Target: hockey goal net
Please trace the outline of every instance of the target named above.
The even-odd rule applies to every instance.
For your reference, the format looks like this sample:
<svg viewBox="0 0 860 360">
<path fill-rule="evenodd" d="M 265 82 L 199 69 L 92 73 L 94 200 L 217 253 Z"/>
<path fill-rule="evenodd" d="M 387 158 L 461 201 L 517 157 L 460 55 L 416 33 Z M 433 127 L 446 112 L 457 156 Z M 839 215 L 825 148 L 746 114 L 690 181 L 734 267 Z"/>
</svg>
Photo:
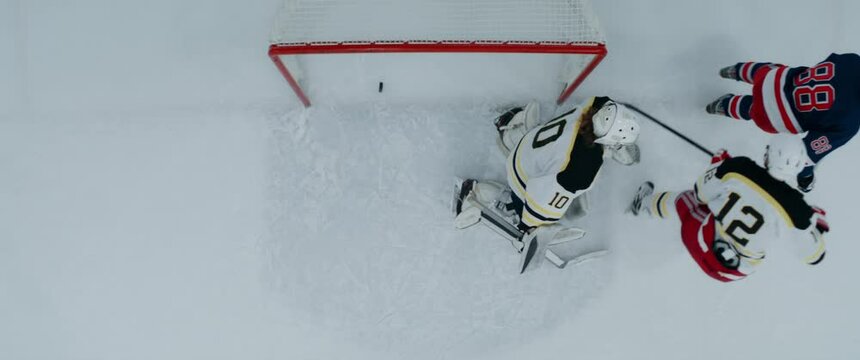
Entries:
<svg viewBox="0 0 860 360">
<path fill-rule="evenodd" d="M 301 63 L 312 59 L 303 55 L 374 53 L 480 53 L 553 54 L 565 57 L 558 72 L 560 94 L 556 100 L 561 105 L 601 61 L 606 54 L 604 39 L 588 0 L 284 0 L 273 30 L 268 54 L 304 106 L 310 106 L 311 102 L 303 87 L 308 80 L 303 73 Z"/>
</svg>

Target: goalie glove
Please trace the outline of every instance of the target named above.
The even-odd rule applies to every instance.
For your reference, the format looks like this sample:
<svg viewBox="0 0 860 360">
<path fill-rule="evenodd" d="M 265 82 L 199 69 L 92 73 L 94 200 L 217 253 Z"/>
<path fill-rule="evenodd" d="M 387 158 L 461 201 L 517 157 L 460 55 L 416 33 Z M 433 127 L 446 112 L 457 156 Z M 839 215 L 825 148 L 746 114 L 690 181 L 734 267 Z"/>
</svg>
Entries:
<svg viewBox="0 0 860 360">
<path fill-rule="evenodd" d="M 641 156 L 639 146 L 636 144 L 623 145 L 619 144 L 614 146 L 605 146 L 606 150 L 610 152 L 610 155 L 612 159 L 621 164 L 627 166 L 638 164 Z"/>
<path fill-rule="evenodd" d="M 514 149 L 521 139 L 528 131 L 537 126 L 540 119 L 540 112 L 539 103 L 532 101 L 524 107 L 518 107 L 510 109 L 497 118 L 494 123 L 498 133 L 497 143 L 502 153 L 506 156 Z"/>
<path fill-rule="evenodd" d="M 811 173 L 807 175 L 798 175 L 797 182 L 799 190 L 804 191 L 802 192 L 806 193 L 810 192 L 813 188 L 815 184 L 815 178 L 814 173 Z"/>
</svg>

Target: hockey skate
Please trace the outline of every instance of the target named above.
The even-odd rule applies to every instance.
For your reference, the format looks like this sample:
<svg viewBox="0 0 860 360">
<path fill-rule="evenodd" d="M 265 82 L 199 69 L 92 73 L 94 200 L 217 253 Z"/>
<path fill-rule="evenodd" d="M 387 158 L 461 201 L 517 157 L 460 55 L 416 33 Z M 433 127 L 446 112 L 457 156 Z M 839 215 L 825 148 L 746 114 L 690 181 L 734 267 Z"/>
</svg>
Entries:
<svg viewBox="0 0 860 360">
<path fill-rule="evenodd" d="M 627 212 L 631 213 L 635 216 L 637 216 L 643 211 L 648 211 L 647 207 L 643 208 L 643 199 L 644 199 L 654 193 L 654 185 L 651 181 L 647 181 L 640 185 L 635 196 L 627 210 Z"/>
<path fill-rule="evenodd" d="M 735 65 L 731 65 L 720 69 L 719 74 L 721 78 L 729 79 L 734 80 L 740 80 L 738 77 L 737 67 Z"/>
<path fill-rule="evenodd" d="M 729 99 L 735 95 L 732 94 L 725 94 L 707 105 L 706 108 L 706 112 L 710 114 L 727 116 L 727 109 L 724 103 Z"/>
</svg>

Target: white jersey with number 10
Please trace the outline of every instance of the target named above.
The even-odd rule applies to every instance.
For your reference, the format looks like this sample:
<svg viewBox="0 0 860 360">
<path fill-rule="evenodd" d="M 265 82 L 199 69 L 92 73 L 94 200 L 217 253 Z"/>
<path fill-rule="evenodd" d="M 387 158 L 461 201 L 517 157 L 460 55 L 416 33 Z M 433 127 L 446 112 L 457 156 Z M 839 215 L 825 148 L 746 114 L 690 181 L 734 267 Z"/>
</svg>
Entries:
<svg viewBox="0 0 860 360">
<path fill-rule="evenodd" d="M 599 108 L 609 98 L 592 98 L 568 112 L 528 132 L 509 155 L 507 162 L 508 183 L 516 196 L 524 202 L 522 221 L 531 228 L 555 222 L 561 219 L 574 199 L 590 189 L 601 168 L 603 161 L 603 147 L 588 140 L 587 132 L 591 132 L 590 117 L 594 109 Z M 588 126 L 582 127 L 587 122 Z"/>
</svg>

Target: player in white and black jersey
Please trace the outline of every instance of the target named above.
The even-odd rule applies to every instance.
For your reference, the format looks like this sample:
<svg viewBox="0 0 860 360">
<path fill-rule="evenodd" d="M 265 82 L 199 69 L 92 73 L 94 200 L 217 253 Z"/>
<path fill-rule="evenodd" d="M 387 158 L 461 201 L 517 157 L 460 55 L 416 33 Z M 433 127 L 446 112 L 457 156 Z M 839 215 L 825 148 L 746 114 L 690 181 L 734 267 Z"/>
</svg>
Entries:
<svg viewBox="0 0 860 360">
<path fill-rule="evenodd" d="M 492 210 L 503 217 L 506 223 L 515 225 L 525 236 L 521 239 L 510 238 L 518 250 L 522 250 L 535 230 L 556 224 L 567 214 L 582 215 L 588 207 L 584 194 L 591 189 L 603 166 L 605 158 L 612 158 L 627 166 L 638 162 L 639 150 L 635 143 L 639 134 L 637 115 L 625 106 L 605 97 L 593 97 L 563 114 L 539 126 L 539 110 L 536 102 L 521 108 L 511 109 L 496 120 L 500 147 L 507 156 L 507 186 L 490 181 L 465 180 L 460 187 L 459 200 L 455 209 L 455 227 L 465 228 L 480 222 L 482 213 L 479 208 Z"/>
<path fill-rule="evenodd" d="M 766 250 L 772 246 L 790 246 L 805 263 L 812 265 L 820 263 L 825 255 L 824 235 L 829 229 L 822 209 L 808 205 L 797 187 L 797 175 L 805 166 L 806 151 L 800 137 L 792 135 L 775 135 L 767 148 L 763 168 L 747 157 L 730 157 L 724 151 L 715 156 L 710 167 L 695 183 L 693 189 L 678 193 L 668 192 L 653 193 L 653 185 L 649 182 L 642 185 L 630 208 L 633 214 L 664 218 L 678 218 L 681 222 L 681 239 L 694 260 L 705 273 L 715 279 L 726 282 L 742 279 L 751 273 L 765 258 Z"/>
<path fill-rule="evenodd" d="M 602 167 L 605 155 L 624 154 L 623 162 L 628 165 L 637 160 L 620 149 L 632 149 L 638 136 L 639 130 L 636 115 L 624 106 L 616 103 L 607 97 L 595 97 L 539 127 L 534 128 L 524 135 L 511 150 L 507 160 L 507 183 L 514 193 L 512 204 L 520 215 L 519 228 L 524 231 L 540 226 L 555 223 L 564 216 L 568 208 L 592 187 Z"/>
</svg>

